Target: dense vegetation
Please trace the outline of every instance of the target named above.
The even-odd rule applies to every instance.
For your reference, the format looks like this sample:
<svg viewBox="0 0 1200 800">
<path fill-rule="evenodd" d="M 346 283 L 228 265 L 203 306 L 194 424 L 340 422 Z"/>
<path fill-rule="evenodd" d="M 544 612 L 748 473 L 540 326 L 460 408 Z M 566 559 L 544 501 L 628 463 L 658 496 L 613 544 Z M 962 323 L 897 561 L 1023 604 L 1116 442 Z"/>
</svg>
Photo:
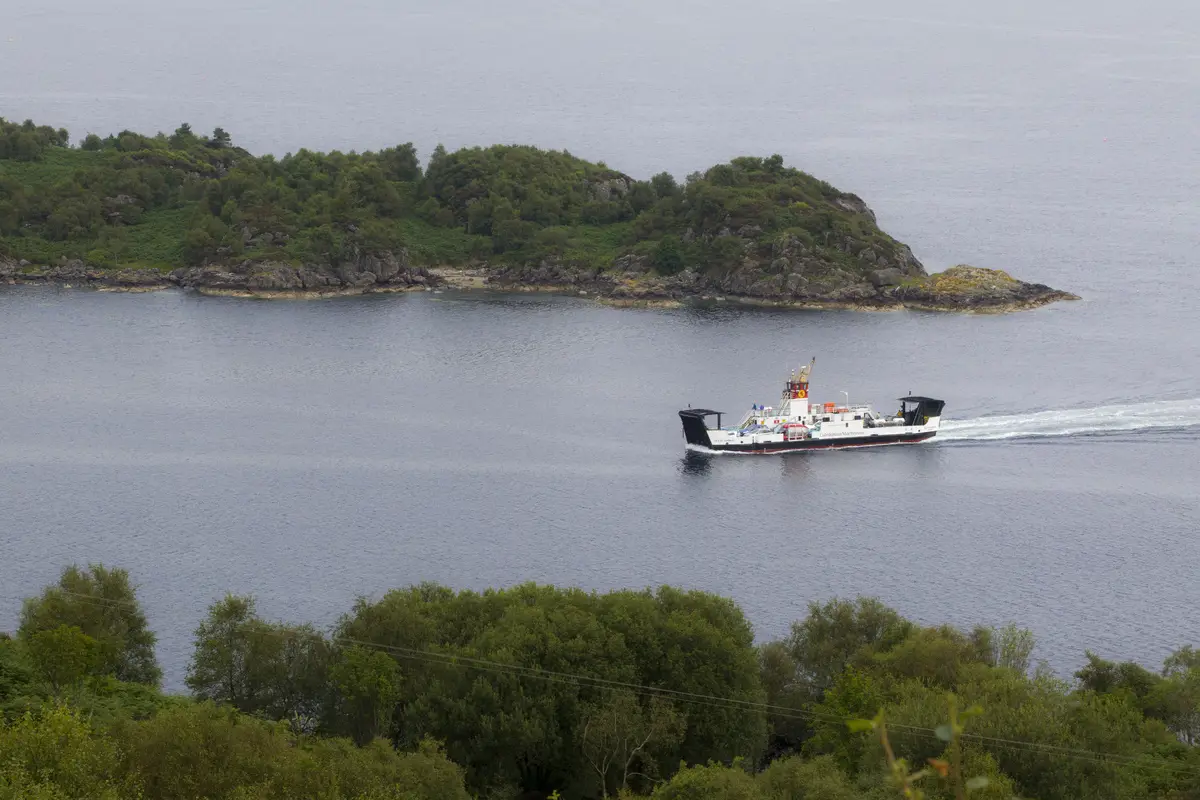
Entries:
<svg viewBox="0 0 1200 800">
<path fill-rule="evenodd" d="M 1031 664 L 1033 637 L 1021 629 L 922 627 L 870 599 L 814 604 L 786 639 L 755 646 L 749 624 L 732 601 L 673 589 L 592 593 L 531 585 L 479 594 L 423 585 L 358 602 L 331 631 L 262 620 L 251 597 L 228 596 L 215 602 L 197 629 L 185 697 L 161 693 L 152 634 L 127 573 L 94 566 L 66 569 L 59 583 L 24 603 L 16 636 L 0 638 L 0 798 L 463 798 L 651 796 L 656 800 L 834 800 L 899 798 L 909 770 L 930 765 L 915 785 L 929 798 L 1150 799 L 1200 798 L 1200 653 L 1185 647 L 1168 658 L 1160 673 L 1091 655 L 1070 684 Z"/>
<path fill-rule="evenodd" d="M 863 270 L 889 261 L 902 247 L 881 232 L 861 201 L 784 164 L 780 157 L 738 159 L 689 176 L 682 186 L 667 172 L 642 181 L 565 153 L 515 145 L 464 149 L 449 154 L 439 145 L 423 168 L 411 143 L 367 153 L 302 151 L 279 158 L 251 156 L 219 128 L 206 137 L 183 125 L 170 135 L 147 136 L 128 131 L 102 138 L 92 133 L 72 148 L 66 131 L 0 121 L 0 255 L 44 265 L 74 257 L 96 267 L 128 266 L 158 268 L 252 260 L 335 265 L 365 255 L 406 250 L 415 264 L 525 264 L 547 259 L 598 269 L 612 268 L 620 256 L 633 253 L 662 275 L 691 266 L 720 275 L 752 256 L 769 262 L 781 246 L 802 246 L 815 263 Z"/>
</svg>

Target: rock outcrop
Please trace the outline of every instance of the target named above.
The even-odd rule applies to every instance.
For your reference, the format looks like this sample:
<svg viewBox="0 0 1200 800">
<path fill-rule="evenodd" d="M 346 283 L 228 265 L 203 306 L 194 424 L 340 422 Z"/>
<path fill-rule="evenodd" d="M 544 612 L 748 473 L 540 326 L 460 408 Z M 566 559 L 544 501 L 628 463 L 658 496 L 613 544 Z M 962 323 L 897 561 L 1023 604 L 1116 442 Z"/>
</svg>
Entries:
<svg viewBox="0 0 1200 800">
<path fill-rule="evenodd" d="M 406 251 L 401 250 L 398 254 L 389 253 L 365 255 L 333 265 L 323 264 L 293 264 L 270 261 L 246 261 L 230 266 L 206 266 L 175 270 L 166 279 L 178 286 L 216 293 L 262 296 L 303 294 L 359 293 L 369 291 L 399 291 L 424 288 L 436 283 L 437 279 L 426 268 L 413 266 Z"/>
<path fill-rule="evenodd" d="M 777 306 L 880 309 L 904 308 L 945 311 L 998 312 L 1029 309 L 1061 300 L 1075 300 L 1079 297 L 1044 285 L 1021 282 L 1001 271 L 960 265 L 929 276 L 906 248 L 901 262 L 861 273 L 783 257 L 769 264 L 746 262 L 739 269 L 717 276 L 689 268 L 670 276 L 655 275 L 642 257 L 626 256 L 610 271 L 579 270 L 554 259 L 519 267 L 496 268 L 488 272 L 487 285 L 500 290 L 539 290 L 589 294 L 621 305 L 658 305 L 695 300 L 721 300 Z"/>
<path fill-rule="evenodd" d="M 1003 311 L 1028 309 L 1063 300 L 1078 300 L 1078 296 L 1043 285 L 1018 281 L 1003 271 L 959 265 L 920 280 L 901 284 L 887 290 L 888 294 L 905 307 L 930 310 Z"/>
<path fill-rule="evenodd" d="M 68 260 L 53 266 L 40 266 L 0 259 L 0 282 L 44 282 L 101 289 L 140 290 L 177 286 L 209 293 L 259 297 L 292 296 L 415 290 L 440 284 L 441 280 L 424 267 L 412 266 L 407 251 L 396 253 L 361 255 L 352 260 L 335 264 L 294 264 L 271 261 L 243 261 L 235 264 L 192 267 L 166 272 L 144 269 L 104 269 L 90 266 L 79 260 Z"/>
</svg>

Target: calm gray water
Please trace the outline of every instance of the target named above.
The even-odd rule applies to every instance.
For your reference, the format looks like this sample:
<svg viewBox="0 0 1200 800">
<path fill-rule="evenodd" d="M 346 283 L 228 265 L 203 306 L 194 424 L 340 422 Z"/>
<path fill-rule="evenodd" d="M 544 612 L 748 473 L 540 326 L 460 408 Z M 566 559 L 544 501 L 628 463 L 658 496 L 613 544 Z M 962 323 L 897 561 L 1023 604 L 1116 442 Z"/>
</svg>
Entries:
<svg viewBox="0 0 1200 800">
<path fill-rule="evenodd" d="M 863 197 L 932 270 L 965 260 L 1080 293 L 1085 300 L 1012 316 L 615 310 L 568 298 L 430 294 L 293 303 L 254 303 L 174 293 L 118 295 L 32 287 L 0 289 L 0 629 L 13 625 L 20 597 L 53 580 L 63 563 L 97 560 L 129 567 L 140 581 L 171 686 L 178 687 L 202 609 L 224 591 L 255 592 L 268 616 L 329 623 L 358 596 L 427 579 L 474 589 L 534 580 L 602 589 L 670 583 L 725 593 L 741 602 L 763 638 L 782 634 L 810 600 L 873 593 L 922 622 L 1023 623 L 1040 637 L 1039 655 L 1067 674 L 1089 648 L 1154 664 L 1171 648 L 1199 640 L 1200 347 L 1196 344 L 1200 12 L 1190 2 L 1011 2 L 991 8 L 944 2 L 659 3 L 440 2 L 162 2 L 46 0 L 0 21 L 0 115 L 95 132 L 224 126 L 251 150 L 361 149 L 412 140 L 422 149 L 511 140 L 565 148 L 643 177 L 664 168 L 682 175 L 740 153 L 774 153 Z M 787 369 L 816 354 L 815 395 L 886 403 L 907 390 L 945 397 L 953 422 L 943 441 L 915 448 L 754 458 L 686 456 L 675 411 L 689 403 L 733 410 L 774 399 Z"/>
</svg>

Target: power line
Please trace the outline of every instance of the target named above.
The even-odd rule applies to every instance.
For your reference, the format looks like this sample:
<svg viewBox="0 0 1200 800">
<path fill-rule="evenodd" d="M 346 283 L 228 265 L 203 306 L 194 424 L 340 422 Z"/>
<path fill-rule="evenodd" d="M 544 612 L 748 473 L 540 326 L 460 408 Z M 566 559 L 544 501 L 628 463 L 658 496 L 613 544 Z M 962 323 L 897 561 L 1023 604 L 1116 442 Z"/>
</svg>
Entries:
<svg viewBox="0 0 1200 800">
<path fill-rule="evenodd" d="M 668 698 L 689 704 L 717 708 L 759 712 L 801 721 L 820 720 L 842 723 L 849 723 L 854 718 L 810 709 L 798 708 L 601 678 L 580 673 L 570 673 L 430 650 L 405 647 L 332 634 L 328 640 L 374 649 L 407 659 L 553 683 L 586 687 L 610 691 L 626 691 L 646 697 Z M 1047 756 L 1059 756 L 1094 763 L 1104 763 L 1200 776 L 1200 767 L 1171 763 L 1163 759 L 1110 753 L 1023 740 L 1008 739 L 964 732 L 959 738 L 979 742 L 996 748 Z M 52 592 L 99 604 L 141 607 L 138 602 L 79 593 L 52 586 Z M 312 638 L 326 640 L 320 633 L 278 630 L 268 623 L 266 627 L 256 628 L 255 633 L 285 638 Z M 932 739 L 940 739 L 934 729 L 886 722 L 887 729 Z"/>
</svg>

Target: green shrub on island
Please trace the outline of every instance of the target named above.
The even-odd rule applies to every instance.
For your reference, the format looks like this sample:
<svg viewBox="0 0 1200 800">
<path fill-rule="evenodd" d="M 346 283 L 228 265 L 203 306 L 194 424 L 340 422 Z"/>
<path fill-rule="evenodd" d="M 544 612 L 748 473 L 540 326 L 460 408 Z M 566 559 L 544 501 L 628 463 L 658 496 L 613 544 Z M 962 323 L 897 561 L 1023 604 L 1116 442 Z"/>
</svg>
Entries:
<svg viewBox="0 0 1200 800">
<path fill-rule="evenodd" d="M 588 592 L 532 584 L 480 593 L 424 584 L 359 602 L 329 630 L 263 620 L 248 595 L 219 598 L 196 629 L 185 697 L 163 694 L 144 611 L 126 572 L 96 566 L 66 569 L 60 582 L 26 601 L 16 636 L 0 636 L 0 798 L 407 798 L 653 798 L 657 800 L 835 800 L 900 798 L 1180 800 L 1200 796 L 1200 655 L 1188 646 L 1167 657 L 1161 673 L 1089 654 L 1070 683 L 1033 664 L 1033 636 L 1020 628 L 922 626 L 871 599 L 813 604 L 785 639 L 755 645 L 749 623 L 734 602 L 707 593 L 679 590 Z"/>
<path fill-rule="evenodd" d="M 721 275 L 750 258 L 766 263 L 799 244 L 814 270 L 844 268 L 860 273 L 886 265 L 908 265 L 912 254 L 880 230 L 862 201 L 796 169 L 785 167 L 781 157 L 742 158 L 690 175 L 682 185 L 666 172 L 642 181 L 560 151 L 505 145 L 448 152 L 439 145 L 423 168 L 411 143 L 369 153 L 300 151 L 282 157 L 250 155 L 219 127 L 209 137 L 196 134 L 186 123 L 171 134 L 147 136 L 128 131 L 102 138 L 92 133 L 72 148 L 65 131 L 0 120 L 0 255 L 41 265 L 77 258 L 100 270 L 127 267 L 162 268 L 256 260 L 335 265 L 362 255 L 404 250 L 417 265 L 458 265 L 482 260 L 498 266 L 535 263 L 548 258 L 592 269 L 615 269 L 622 255 L 642 256 L 658 274 L 671 275 L 688 266 Z"/>
</svg>

